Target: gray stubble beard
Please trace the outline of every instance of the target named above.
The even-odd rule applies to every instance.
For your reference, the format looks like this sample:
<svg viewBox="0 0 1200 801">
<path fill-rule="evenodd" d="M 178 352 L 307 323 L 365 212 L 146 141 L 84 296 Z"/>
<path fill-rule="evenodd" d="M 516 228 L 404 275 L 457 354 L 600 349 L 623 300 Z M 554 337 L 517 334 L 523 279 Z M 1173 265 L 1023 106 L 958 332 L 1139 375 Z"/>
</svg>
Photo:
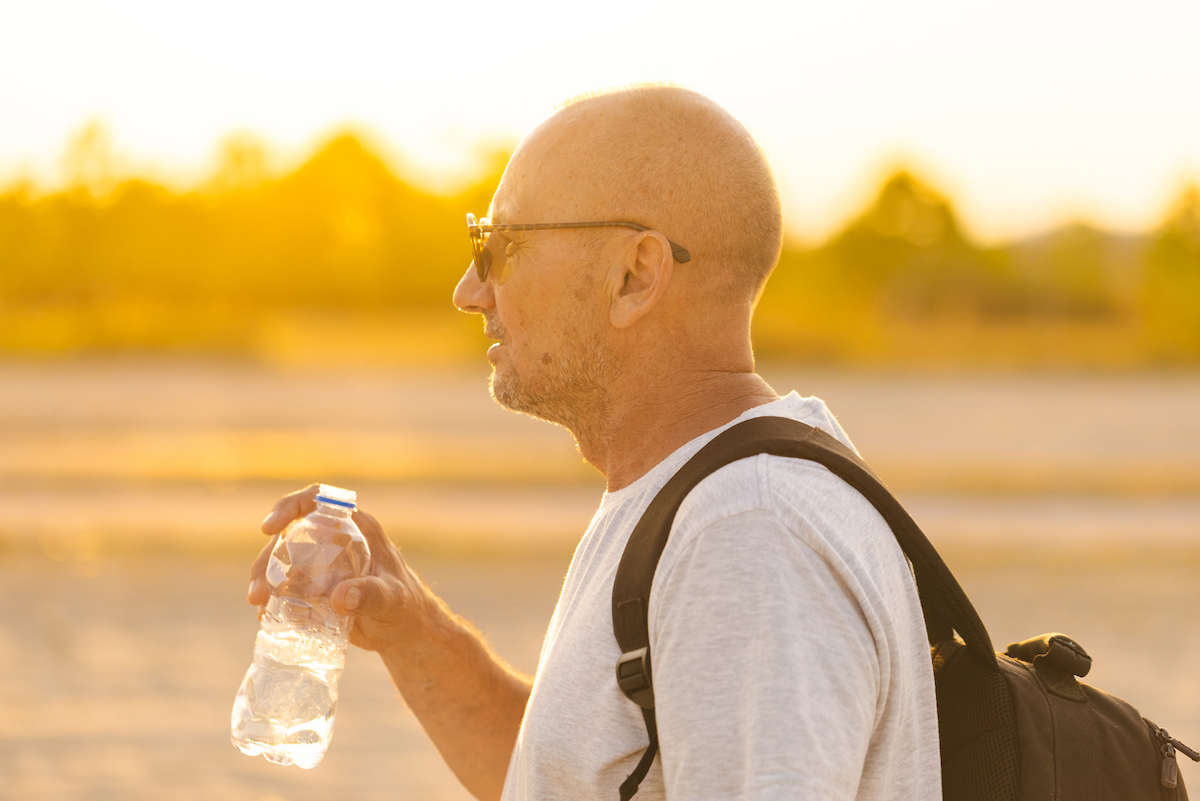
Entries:
<svg viewBox="0 0 1200 801">
<path fill-rule="evenodd" d="M 578 441 L 585 436 L 602 435 L 606 431 L 611 410 L 611 388 L 621 366 L 604 347 L 598 334 L 589 332 L 555 354 L 546 354 L 542 362 L 547 366 L 539 386 L 533 386 L 519 375 L 512 365 L 503 373 L 495 366 L 490 379 L 490 391 L 494 400 L 505 408 L 562 426 L 572 433 Z"/>
</svg>

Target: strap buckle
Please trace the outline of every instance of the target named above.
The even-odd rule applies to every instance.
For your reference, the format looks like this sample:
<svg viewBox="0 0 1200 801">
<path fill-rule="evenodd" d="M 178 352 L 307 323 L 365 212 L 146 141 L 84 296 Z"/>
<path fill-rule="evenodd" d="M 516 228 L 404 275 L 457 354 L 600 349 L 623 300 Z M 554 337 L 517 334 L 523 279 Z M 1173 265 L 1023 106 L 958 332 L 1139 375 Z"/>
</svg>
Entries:
<svg viewBox="0 0 1200 801">
<path fill-rule="evenodd" d="M 648 646 L 623 653 L 617 662 L 616 673 L 618 686 L 629 699 L 643 709 L 654 709 L 654 702 Z"/>
</svg>

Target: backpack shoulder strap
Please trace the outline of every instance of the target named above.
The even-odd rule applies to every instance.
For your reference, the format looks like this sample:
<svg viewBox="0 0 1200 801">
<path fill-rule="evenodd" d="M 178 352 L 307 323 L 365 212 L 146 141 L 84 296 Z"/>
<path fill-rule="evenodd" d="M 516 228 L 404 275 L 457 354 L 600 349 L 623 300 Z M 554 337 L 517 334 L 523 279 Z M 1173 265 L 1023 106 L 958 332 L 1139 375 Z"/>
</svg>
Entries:
<svg viewBox="0 0 1200 801">
<path fill-rule="evenodd" d="M 912 563 L 931 644 L 950 639 L 956 630 L 971 651 L 989 668 L 999 670 L 989 636 L 979 616 L 943 560 L 908 513 L 852 449 L 821 430 L 788 418 L 758 417 L 734 425 L 709 442 L 674 475 L 651 502 L 634 529 L 624 551 L 614 581 L 612 607 L 614 632 L 622 654 L 617 666 L 617 679 L 622 692 L 644 710 L 652 744 L 657 746 L 648 628 L 648 604 L 654 573 L 681 502 L 700 481 L 726 464 L 762 453 L 810 460 L 821 464 L 862 494 L 886 520 L 905 555 Z M 653 747 L 621 788 L 622 801 L 631 798 L 653 759 Z"/>
</svg>

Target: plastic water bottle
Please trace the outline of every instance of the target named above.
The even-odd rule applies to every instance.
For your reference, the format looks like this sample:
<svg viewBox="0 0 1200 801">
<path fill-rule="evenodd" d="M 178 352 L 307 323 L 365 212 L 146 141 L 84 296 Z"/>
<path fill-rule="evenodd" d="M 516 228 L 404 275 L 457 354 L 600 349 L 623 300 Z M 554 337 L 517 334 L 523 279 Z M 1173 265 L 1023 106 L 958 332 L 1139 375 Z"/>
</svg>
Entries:
<svg viewBox="0 0 1200 801">
<path fill-rule="evenodd" d="M 356 505 L 356 493 L 322 484 L 316 497 L 316 511 L 291 523 L 280 536 L 270 558 L 266 575 L 272 590 L 255 644 L 253 661 L 238 691 L 232 711 L 231 732 L 233 744 L 246 755 L 262 755 L 271 762 L 311 769 L 321 761 L 331 740 L 337 700 L 337 683 L 345 663 L 351 619 L 332 610 L 329 594 L 340 581 L 365 574 L 369 558 L 368 544 L 351 517 Z"/>
</svg>

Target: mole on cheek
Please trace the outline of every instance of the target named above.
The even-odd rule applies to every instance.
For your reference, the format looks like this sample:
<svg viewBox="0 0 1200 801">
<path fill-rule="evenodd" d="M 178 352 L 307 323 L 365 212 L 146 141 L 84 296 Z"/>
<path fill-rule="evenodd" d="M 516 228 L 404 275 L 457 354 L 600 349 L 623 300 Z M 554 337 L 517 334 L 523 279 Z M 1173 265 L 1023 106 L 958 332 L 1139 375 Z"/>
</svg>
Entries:
<svg viewBox="0 0 1200 801">
<path fill-rule="evenodd" d="M 540 358 L 541 363 L 545 365 L 549 365 L 552 361 L 552 355 L 548 352 L 544 352 Z"/>
</svg>

